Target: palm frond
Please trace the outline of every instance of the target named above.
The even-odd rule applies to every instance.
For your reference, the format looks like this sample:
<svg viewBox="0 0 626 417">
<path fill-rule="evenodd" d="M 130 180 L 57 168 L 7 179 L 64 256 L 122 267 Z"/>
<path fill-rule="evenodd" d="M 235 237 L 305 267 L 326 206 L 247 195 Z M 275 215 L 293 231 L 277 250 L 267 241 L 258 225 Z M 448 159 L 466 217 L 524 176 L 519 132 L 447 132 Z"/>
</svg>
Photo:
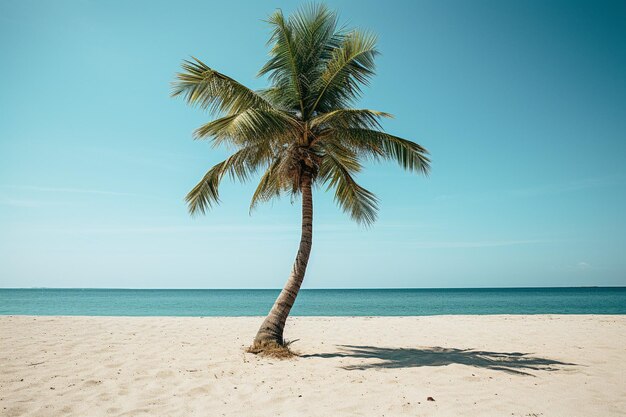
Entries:
<svg viewBox="0 0 626 417">
<path fill-rule="evenodd" d="M 312 119 L 311 124 L 312 128 L 318 127 L 322 129 L 329 127 L 332 128 L 365 128 L 382 129 L 379 120 L 381 118 L 394 118 L 391 114 L 374 110 L 364 109 L 337 109 L 326 113 L 324 113 Z"/>
<path fill-rule="evenodd" d="M 340 163 L 349 173 L 357 173 L 361 171 L 362 167 L 361 163 L 359 161 L 359 155 L 353 150 L 354 148 L 348 146 L 338 141 L 325 141 L 319 143 L 313 147 L 313 151 L 324 157 L 328 156 Z"/>
<path fill-rule="evenodd" d="M 374 194 L 357 184 L 351 174 L 349 169 L 339 160 L 329 154 L 323 158 L 320 170 L 320 178 L 323 183 L 328 183 L 328 190 L 335 188 L 335 200 L 340 207 L 354 220 L 359 223 L 368 226 L 374 223 L 377 217 L 378 205 L 378 200 Z"/>
<path fill-rule="evenodd" d="M 254 210 L 259 203 L 269 201 L 273 198 L 278 197 L 287 187 L 285 183 L 285 176 L 281 169 L 283 162 L 283 158 L 278 155 L 271 163 L 261 178 L 251 200 L 249 209 L 250 213 Z"/>
<path fill-rule="evenodd" d="M 300 134 L 299 125 L 290 114 L 278 110 L 250 108 L 241 112 L 219 118 L 201 126 L 193 132 L 196 139 L 212 138 L 214 146 L 226 143 L 242 146 L 252 143 L 258 143 L 265 141 L 280 143 L 284 143 Z"/>
<path fill-rule="evenodd" d="M 321 75 L 315 89 L 318 93 L 311 110 L 319 112 L 325 112 L 333 108 L 345 107 L 361 95 L 361 86 L 369 84 L 369 79 L 374 75 L 375 67 L 375 58 L 378 53 L 376 49 L 376 36 L 370 33 L 355 30 L 347 34 L 339 47 L 333 50 L 332 57 L 329 61 L 325 70 Z"/>
<path fill-rule="evenodd" d="M 334 52 L 341 44 L 345 36 L 344 31 L 337 27 L 338 21 L 337 13 L 328 9 L 325 5 L 312 3 L 300 7 L 298 11 L 290 16 L 289 22 L 293 32 L 296 54 L 299 62 L 304 112 L 303 117 L 308 118 L 313 112 L 313 105 L 316 97 L 312 87 L 321 76 Z"/>
<path fill-rule="evenodd" d="M 172 97 L 183 96 L 187 103 L 191 105 L 196 105 L 213 113 L 238 113 L 249 108 L 268 109 L 272 108 L 271 104 L 256 92 L 248 88 L 231 78 L 209 67 L 198 59 L 192 56 L 193 61 L 184 60 L 181 66 L 184 71 L 176 75 L 177 80 L 172 83 Z"/>
<path fill-rule="evenodd" d="M 262 67 L 258 74 L 260 76 L 269 74 L 269 78 L 282 94 L 279 102 L 281 106 L 290 107 L 296 107 L 302 115 L 304 108 L 301 73 L 301 65 L 296 54 L 296 47 L 293 33 L 293 29 L 289 23 L 285 18 L 281 10 L 278 10 L 268 18 L 268 22 L 274 27 L 268 44 L 273 44 L 270 54 L 271 56 L 267 63 Z"/>
<path fill-rule="evenodd" d="M 219 185 L 224 175 L 228 173 L 232 181 L 236 179 L 242 182 L 246 182 L 263 164 L 266 164 L 272 160 L 272 149 L 268 148 L 265 144 L 246 146 L 236 152 L 228 158 L 212 167 L 204 176 L 200 182 L 188 193 L 185 199 L 191 214 L 204 213 L 215 204 L 219 203 Z"/>
<path fill-rule="evenodd" d="M 409 171 L 428 175 L 430 168 L 430 160 L 428 157 L 428 151 L 420 145 L 409 140 L 394 136 L 378 130 L 358 128 L 338 128 L 327 132 L 325 136 L 321 137 L 319 141 L 326 142 L 341 142 L 354 148 L 357 152 L 374 159 L 383 159 L 396 161 L 401 167 Z"/>
<path fill-rule="evenodd" d="M 420 145 L 412 141 L 388 134 L 382 132 L 381 141 L 381 146 L 385 156 L 389 159 L 394 159 L 406 170 L 420 173 L 424 175 L 428 175 L 430 171 L 430 159 L 427 157 L 428 151 Z"/>
<path fill-rule="evenodd" d="M 215 204 L 219 203 L 219 193 L 218 189 L 223 173 L 225 161 L 223 161 L 215 165 L 206 173 L 202 179 L 187 195 L 185 199 L 188 205 L 189 212 L 193 215 L 200 213 L 204 214 L 209 209 Z"/>
</svg>

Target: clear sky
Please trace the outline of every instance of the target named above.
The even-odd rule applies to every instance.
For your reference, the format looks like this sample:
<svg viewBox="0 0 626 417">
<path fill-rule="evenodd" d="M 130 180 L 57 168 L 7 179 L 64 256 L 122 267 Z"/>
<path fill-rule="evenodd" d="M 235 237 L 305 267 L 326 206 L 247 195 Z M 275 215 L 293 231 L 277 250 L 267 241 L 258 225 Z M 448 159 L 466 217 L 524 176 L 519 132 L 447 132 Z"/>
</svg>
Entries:
<svg viewBox="0 0 626 417">
<path fill-rule="evenodd" d="M 392 112 L 397 118 L 384 124 L 388 132 L 414 140 L 430 150 L 433 162 L 430 178 L 413 176 L 390 164 L 369 165 L 359 181 L 382 199 L 379 221 L 370 230 L 355 225 L 333 204 L 332 195 L 316 189 L 314 245 L 305 287 L 460 287 L 626 285 L 626 1 L 420 1 L 392 2 L 362 1 L 328 1 L 350 25 L 373 30 L 379 35 L 378 73 L 359 106 Z M 253 185 L 222 184 L 223 204 L 204 217 L 190 218 L 182 198 L 211 166 L 227 154 L 191 139 L 191 132 L 210 116 L 169 97 L 170 84 L 182 60 L 192 56 L 254 88 L 263 87 L 267 81 L 254 77 L 267 56 L 268 25 L 262 20 L 278 7 L 289 14 L 299 2 L 257 1 L 53 1 L 3 0 L 0 5 L 0 287 L 276 288 L 286 281 L 299 240 L 299 205 L 286 198 L 247 214 Z"/>
</svg>

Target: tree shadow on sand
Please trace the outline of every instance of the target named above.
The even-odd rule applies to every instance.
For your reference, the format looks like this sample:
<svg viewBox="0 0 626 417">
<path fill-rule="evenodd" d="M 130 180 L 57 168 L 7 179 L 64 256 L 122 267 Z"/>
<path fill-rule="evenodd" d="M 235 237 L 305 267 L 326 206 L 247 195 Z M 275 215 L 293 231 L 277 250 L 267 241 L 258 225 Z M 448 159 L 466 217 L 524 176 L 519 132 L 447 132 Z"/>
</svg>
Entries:
<svg viewBox="0 0 626 417">
<path fill-rule="evenodd" d="M 555 360 L 533 356 L 527 353 L 513 352 L 508 353 L 483 351 L 468 349 L 462 349 L 435 347 L 423 348 L 388 348 L 368 346 L 339 345 L 341 352 L 303 355 L 299 357 L 310 358 L 316 357 L 323 358 L 347 358 L 378 359 L 378 362 L 346 366 L 342 369 L 351 370 L 363 370 L 381 368 L 405 368 L 431 366 L 444 366 L 454 364 L 458 364 L 524 375 L 533 375 L 527 371 L 554 371 L 561 370 L 563 366 L 572 366 L 577 364 L 563 362 Z"/>
</svg>

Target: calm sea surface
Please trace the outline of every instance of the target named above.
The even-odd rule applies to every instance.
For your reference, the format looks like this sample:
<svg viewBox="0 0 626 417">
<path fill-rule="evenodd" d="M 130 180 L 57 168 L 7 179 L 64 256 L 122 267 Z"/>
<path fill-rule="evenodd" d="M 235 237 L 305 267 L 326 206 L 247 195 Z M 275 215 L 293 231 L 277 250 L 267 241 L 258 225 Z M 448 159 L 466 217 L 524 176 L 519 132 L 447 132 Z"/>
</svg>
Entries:
<svg viewBox="0 0 626 417">
<path fill-rule="evenodd" d="M 605 288 L 528 288 L 506 289 L 360 289 L 302 290 L 292 311 L 293 315 L 308 316 L 405 316 L 459 314 L 470 315 L 493 314 L 626 314 L 626 287 Z M 279 290 L 139 290 L 117 289 L 0 289 L 0 315 L 51 315 L 166 316 L 252 316 L 265 315 L 278 294 Z"/>
</svg>

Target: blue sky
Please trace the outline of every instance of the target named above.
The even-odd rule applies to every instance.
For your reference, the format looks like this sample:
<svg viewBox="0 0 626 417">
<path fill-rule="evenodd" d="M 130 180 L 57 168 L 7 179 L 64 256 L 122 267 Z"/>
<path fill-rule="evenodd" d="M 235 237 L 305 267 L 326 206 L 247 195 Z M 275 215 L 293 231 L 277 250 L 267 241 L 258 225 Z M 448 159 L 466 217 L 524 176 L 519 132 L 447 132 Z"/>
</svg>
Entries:
<svg viewBox="0 0 626 417">
<path fill-rule="evenodd" d="M 350 25 L 370 29 L 379 34 L 378 74 L 358 106 L 391 112 L 397 117 L 384 125 L 389 132 L 417 141 L 432 152 L 433 168 L 430 178 L 413 176 L 390 164 L 369 165 L 359 181 L 382 199 L 379 222 L 367 230 L 348 220 L 322 189 L 315 191 L 315 237 L 305 288 L 626 285 L 626 24 L 626 2 L 493 1 L 423 1 L 417 2 L 327 1 Z M 287 198 L 261 207 L 250 216 L 247 208 L 254 185 L 222 184 L 223 204 L 204 217 L 189 218 L 182 198 L 207 169 L 227 154 L 191 139 L 191 132 L 210 116 L 169 97 L 169 85 L 182 60 L 194 54 L 209 65 L 256 89 L 266 85 L 254 76 L 267 56 L 268 26 L 262 20 L 278 7 L 289 14 L 300 2 L 47 1 L 11 0 L 0 2 L 0 109 L 0 287 L 282 288 L 299 241 L 299 206 Z"/>
</svg>

